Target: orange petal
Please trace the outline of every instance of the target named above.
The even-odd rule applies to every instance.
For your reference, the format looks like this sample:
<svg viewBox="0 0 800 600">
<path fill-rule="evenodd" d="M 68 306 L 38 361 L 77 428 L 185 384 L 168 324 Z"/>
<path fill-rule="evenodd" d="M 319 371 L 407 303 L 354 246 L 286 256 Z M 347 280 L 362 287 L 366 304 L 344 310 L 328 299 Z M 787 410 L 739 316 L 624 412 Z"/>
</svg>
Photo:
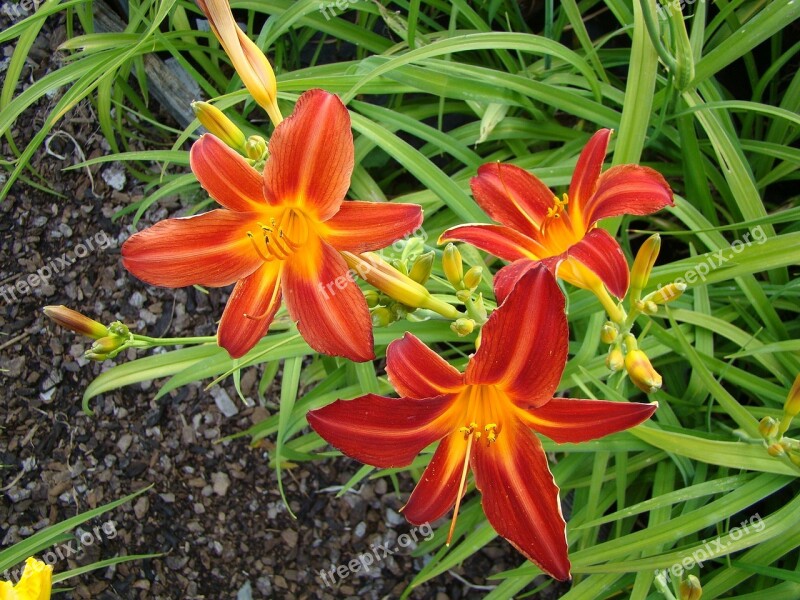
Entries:
<svg viewBox="0 0 800 600">
<path fill-rule="evenodd" d="M 661 174 L 651 168 L 635 165 L 619 165 L 608 170 L 600 176 L 595 194 L 587 202 L 585 209 L 585 219 L 587 223 L 593 223 L 604 218 L 625 214 L 636 215 L 645 215 L 653 213 L 665 207 L 674 205 L 672 192 L 668 184 Z"/>
<path fill-rule="evenodd" d="M 250 166 L 246 160 L 226 145 L 218 138 L 210 134 L 206 134 L 193 144 L 190 153 L 190 163 L 192 170 L 205 190 L 221 205 L 234 211 L 247 212 L 263 211 L 267 208 L 263 194 L 263 181 L 260 173 Z"/>
<path fill-rule="evenodd" d="M 559 443 L 578 443 L 595 439 L 634 427 L 649 418 L 658 407 L 657 403 L 648 404 L 560 398 L 555 398 L 543 406 L 528 410 L 524 419 L 526 424 L 530 427 Z"/>
<path fill-rule="evenodd" d="M 393 341 L 387 348 L 387 364 L 386 369 L 390 382 L 400 395 L 412 398 L 425 398 L 458 392 L 463 386 L 463 375 L 411 333 L 405 333 L 402 339 Z"/>
<path fill-rule="evenodd" d="M 467 224 L 453 227 L 443 232 L 437 243 L 441 244 L 452 241 L 461 241 L 472 245 L 504 260 L 511 261 L 523 258 L 530 259 L 536 259 L 547 254 L 547 250 L 537 242 L 525 235 L 512 228 L 498 225 L 476 224 Z"/>
<path fill-rule="evenodd" d="M 510 227 L 531 238 L 536 239 L 540 226 L 553 202 L 554 194 L 544 183 L 524 169 L 510 164 L 490 163 L 481 166 L 478 170 L 478 176 L 471 179 L 470 184 L 475 200 L 494 221 Z"/>
<path fill-rule="evenodd" d="M 577 286 L 589 289 L 593 288 L 592 278 L 582 274 L 580 268 L 576 269 L 571 263 L 577 261 L 592 271 L 617 298 L 624 298 L 628 288 L 630 275 L 627 261 L 618 242 L 606 231 L 598 228 L 591 231 L 580 241 L 568 249 L 568 260 L 563 263 L 558 271 L 558 275 Z"/>
<path fill-rule="evenodd" d="M 608 144 L 612 131 L 608 129 L 601 129 L 594 134 L 582 151 L 577 162 L 569 188 L 569 212 L 572 219 L 581 223 L 584 230 L 588 228 L 590 224 L 589 220 L 583 221 L 587 203 L 595 192 L 605 158 Z"/>
<path fill-rule="evenodd" d="M 312 237 L 306 245 L 285 261 L 285 269 L 283 275 L 283 289 L 288 309 L 293 320 L 298 321 L 298 330 L 311 347 L 318 351 L 329 355 L 342 356 L 358 362 L 374 359 L 372 325 L 366 301 L 342 257 L 328 243 Z"/>
<path fill-rule="evenodd" d="M 558 488 L 548 467 L 546 456 L 538 439 L 520 423 L 512 421 L 506 424 L 494 443 L 488 445 L 477 443 L 471 461 L 476 484 L 482 495 L 482 505 L 488 521 L 497 532 L 545 572 L 560 580 L 570 579 L 570 566 L 564 519 L 561 512 Z"/>
<path fill-rule="evenodd" d="M 323 238 L 337 250 L 358 253 L 384 248 L 414 231 L 421 225 L 423 219 L 421 206 L 411 204 L 380 202 L 346 201 L 342 203 L 337 213 L 321 226 Z"/>
<path fill-rule="evenodd" d="M 369 394 L 352 400 L 339 400 L 325 407 L 307 413 L 308 423 L 322 438 L 345 454 L 363 463 L 382 468 L 405 467 L 413 461 L 422 449 L 447 434 L 449 421 L 444 416 L 452 403 L 452 396 L 421 399 L 389 398 Z"/>
<path fill-rule="evenodd" d="M 443 439 L 439 445 L 402 511 L 410 523 L 417 525 L 432 522 L 446 514 L 454 505 L 456 500 L 467 447 L 467 441 L 461 433 L 455 432 Z"/>
<path fill-rule="evenodd" d="M 282 264 L 279 260 L 265 264 L 253 274 L 237 283 L 228 301 L 218 328 L 218 344 L 229 352 L 232 358 L 239 358 L 248 352 L 267 332 L 276 312 L 281 304 L 280 274 Z"/>
<path fill-rule="evenodd" d="M 339 98 L 322 90 L 316 89 L 304 93 L 297 102 L 294 112 L 277 127 L 269 143 L 269 155 L 264 172 L 264 192 L 267 202 L 273 205 L 288 205 L 295 206 L 314 216 L 317 221 L 326 221 L 336 214 L 350 186 L 350 179 L 354 164 L 354 149 L 349 114 Z"/>
<path fill-rule="evenodd" d="M 566 363 L 568 347 L 568 328 L 564 311 L 565 300 L 552 275 L 544 265 L 538 265 L 522 276 L 501 306 L 492 314 L 482 330 L 482 340 L 479 348 L 468 364 L 465 375 L 465 383 L 496 385 L 506 393 L 512 401 L 525 406 L 540 406 L 550 400 L 556 390 Z"/>
<path fill-rule="evenodd" d="M 194 216 L 164 220 L 128 238 L 121 248 L 123 266 L 135 276 L 149 284 L 167 287 L 182 287 L 195 284 L 216 287 L 228 285 L 252 273 L 262 264 L 247 236 L 247 231 L 253 228 L 258 215 L 221 209 Z"/>
</svg>

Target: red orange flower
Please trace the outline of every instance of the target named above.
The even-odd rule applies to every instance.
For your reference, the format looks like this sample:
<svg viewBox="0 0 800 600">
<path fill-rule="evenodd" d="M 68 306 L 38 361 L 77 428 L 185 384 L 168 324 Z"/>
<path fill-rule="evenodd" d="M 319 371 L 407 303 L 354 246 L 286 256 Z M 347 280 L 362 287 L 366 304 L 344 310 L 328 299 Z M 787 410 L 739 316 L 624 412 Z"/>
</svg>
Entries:
<svg viewBox="0 0 800 600">
<path fill-rule="evenodd" d="M 482 343 L 462 374 L 410 333 L 389 345 L 387 352 L 387 375 L 402 398 L 394 399 L 369 394 L 350 401 L 339 401 L 307 414 L 310 425 L 329 443 L 364 463 L 383 468 L 408 466 L 423 448 L 441 439 L 437 450 L 403 510 L 410 523 L 420 524 L 438 519 L 461 501 L 468 467 L 473 472 L 487 518 L 496 531 L 544 571 L 563 581 L 571 576 L 564 522 L 560 509 L 558 489 L 549 470 L 545 454 L 532 429 L 560 443 L 587 441 L 637 425 L 652 415 L 657 405 L 553 398 L 567 358 L 568 334 L 563 298 L 552 275 L 542 265 L 523 276 L 503 305 L 489 318 L 482 331 Z"/>
<path fill-rule="evenodd" d="M 349 114 L 339 98 L 321 90 L 311 90 L 300 98 L 293 114 L 276 128 L 268 147 L 270 152 L 263 175 L 213 135 L 204 135 L 191 147 L 191 167 L 203 187 L 223 208 L 195 216 L 165 220 L 130 237 L 122 247 L 123 264 L 132 274 L 153 285 L 180 287 L 196 284 L 217 287 L 237 282 L 222 317 L 218 332 L 218 343 L 234 357 L 243 356 L 266 333 L 283 296 L 301 334 L 316 351 L 362 361 L 374 357 L 371 321 L 366 302 L 339 251 L 358 253 L 382 248 L 417 228 L 423 219 L 419 205 L 344 201 L 354 164 L 354 150 Z"/>
<path fill-rule="evenodd" d="M 471 224 L 456 226 L 444 232 L 438 242 L 457 241 L 466 242 L 512 263 L 498 272 L 495 281 L 495 291 L 499 302 L 505 298 L 522 275 L 540 260 L 567 282 L 586 289 L 597 289 L 601 281 L 619 299 L 625 296 L 629 283 L 628 264 L 619 245 L 606 231 L 595 227 L 599 220 L 624 214 L 647 215 L 673 203 L 670 187 L 661 175 L 652 169 L 635 165 L 620 165 L 601 172 L 611 130 L 603 129 L 595 134 L 581 153 L 567 194 L 560 199 L 540 180 L 525 170 L 510 164 L 494 163 L 483 165 L 470 183 L 476 201 L 499 225 Z"/>
</svg>

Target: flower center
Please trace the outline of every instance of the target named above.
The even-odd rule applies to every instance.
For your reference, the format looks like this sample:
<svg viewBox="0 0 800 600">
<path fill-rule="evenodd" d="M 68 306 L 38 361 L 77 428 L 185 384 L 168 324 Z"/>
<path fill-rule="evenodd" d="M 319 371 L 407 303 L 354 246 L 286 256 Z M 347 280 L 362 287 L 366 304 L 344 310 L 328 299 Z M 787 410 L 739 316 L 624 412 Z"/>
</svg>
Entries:
<svg viewBox="0 0 800 600">
<path fill-rule="evenodd" d="M 279 218 L 271 217 L 268 225 L 261 222 L 256 222 L 259 229 L 255 231 L 247 231 L 247 235 L 259 256 L 266 262 L 277 260 L 285 260 L 303 246 L 309 239 L 309 226 L 307 219 L 301 211 L 291 208 L 283 211 Z"/>
<path fill-rule="evenodd" d="M 559 219 L 564 215 L 569 221 L 569 216 L 566 210 L 569 200 L 568 196 L 565 192 L 560 200 L 557 196 L 553 198 L 553 205 L 549 209 L 540 229 L 544 234 L 547 228 L 554 220 Z"/>
</svg>

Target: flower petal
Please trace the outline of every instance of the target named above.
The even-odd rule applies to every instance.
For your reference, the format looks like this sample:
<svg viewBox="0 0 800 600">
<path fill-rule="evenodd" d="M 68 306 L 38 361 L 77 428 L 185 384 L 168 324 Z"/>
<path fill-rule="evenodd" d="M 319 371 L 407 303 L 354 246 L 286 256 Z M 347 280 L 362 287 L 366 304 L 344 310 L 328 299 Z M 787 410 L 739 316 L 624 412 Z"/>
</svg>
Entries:
<svg viewBox="0 0 800 600">
<path fill-rule="evenodd" d="M 205 134 L 192 145 L 190 153 L 190 164 L 193 172 L 209 195 L 221 205 L 234 211 L 245 212 L 263 211 L 266 207 L 263 191 L 263 182 L 261 174 L 251 166 L 244 158 L 224 144 L 220 139 L 210 134 Z"/>
<path fill-rule="evenodd" d="M 282 277 L 283 291 L 289 312 L 293 320 L 298 321 L 298 330 L 311 347 L 318 351 L 329 355 L 342 356 L 358 362 L 374 359 L 372 325 L 366 301 L 358 286 L 354 282 L 345 262 L 335 249 L 317 237 L 312 237 L 303 248 L 286 260 Z"/>
<path fill-rule="evenodd" d="M 248 352 L 266 334 L 281 303 L 280 274 L 282 265 L 280 261 L 267 262 L 253 274 L 238 282 L 230 296 L 219 325 L 217 337 L 219 346 L 225 348 L 232 358 L 239 358 Z"/>
<path fill-rule="evenodd" d="M 437 243 L 441 244 L 452 241 L 461 241 L 472 245 L 504 260 L 513 261 L 520 259 L 535 259 L 548 253 L 539 243 L 514 229 L 499 225 L 475 224 L 467 224 L 453 227 L 443 232 Z"/>
<path fill-rule="evenodd" d="M 349 113 L 338 97 L 319 89 L 305 92 L 297 102 L 294 112 L 277 127 L 269 143 L 269 154 L 264 171 L 264 194 L 269 204 L 295 206 L 314 216 L 319 221 L 325 221 L 336 214 L 350 186 L 350 179 L 354 166 L 354 149 Z"/>
<path fill-rule="evenodd" d="M 451 434 L 442 440 L 403 509 L 402 512 L 409 522 L 416 525 L 432 522 L 446 514 L 454 505 L 456 500 L 465 458 L 467 443 L 462 434 L 456 432 Z"/>
<path fill-rule="evenodd" d="M 558 275 L 577 286 L 589 289 L 593 286 L 592 281 L 584 281 L 588 278 L 572 265 L 572 261 L 576 260 L 596 274 L 613 294 L 619 298 L 624 298 L 627 292 L 630 274 L 627 261 L 618 242 L 605 230 L 597 228 L 586 234 L 583 239 L 568 249 L 569 259 L 559 267 Z"/>
<path fill-rule="evenodd" d="M 584 219 L 587 202 L 592 198 L 598 183 L 612 130 L 608 129 L 601 129 L 594 134 L 582 151 L 576 165 L 569 188 L 569 210 L 571 218 L 579 222 L 584 230 L 588 229 L 592 222 Z"/>
<path fill-rule="evenodd" d="M 377 202 L 347 201 L 342 203 L 337 213 L 320 227 L 323 231 L 323 238 L 337 250 L 358 253 L 384 248 L 418 228 L 423 220 L 421 207 L 413 204 Z"/>
<path fill-rule="evenodd" d="M 199 215 L 188 217 L 167 219 L 129 237 L 121 248 L 123 266 L 135 276 L 149 284 L 177 288 L 195 284 L 216 287 L 228 285 L 250 274 L 258 268 L 262 263 L 247 235 L 259 216 L 252 213 L 236 213 L 228 210 L 218 209 Z"/>
<path fill-rule="evenodd" d="M 478 170 L 478 175 L 470 180 L 470 184 L 475 200 L 492 219 L 532 238 L 536 238 L 540 226 L 553 202 L 554 194 L 544 183 L 524 169 L 510 164 L 490 163 L 481 166 Z"/>
<path fill-rule="evenodd" d="M 570 566 L 564 519 L 561 512 L 558 488 L 548 467 L 546 456 L 538 439 L 520 423 L 511 421 L 499 434 L 495 443 L 489 445 L 477 444 L 471 460 L 477 488 L 481 491 L 483 508 L 489 522 L 497 533 L 509 541 L 514 547 L 548 574 L 560 580 L 570 579 Z"/>
<path fill-rule="evenodd" d="M 425 399 L 389 398 L 368 394 L 352 400 L 340 400 L 307 414 L 308 423 L 322 438 L 345 454 L 364 463 L 381 468 L 404 467 L 411 463 L 423 448 L 447 435 L 448 427 L 447 411 L 452 404 L 453 396 L 441 396 Z"/>
<path fill-rule="evenodd" d="M 390 382 L 400 395 L 412 398 L 424 398 L 458 392 L 463 386 L 463 375 L 411 333 L 405 333 L 403 337 L 390 343 L 387 349 L 387 364 L 386 369 Z"/>
<path fill-rule="evenodd" d="M 497 385 L 515 402 L 527 406 L 540 406 L 550 400 L 556 390 L 566 363 L 568 347 L 568 328 L 564 311 L 565 300 L 554 278 L 544 265 L 538 265 L 521 277 L 503 303 L 490 317 L 482 330 L 482 340 L 479 348 L 469 362 L 465 375 L 465 383 Z"/>
<path fill-rule="evenodd" d="M 634 165 L 619 165 L 608 170 L 600 176 L 595 194 L 587 202 L 585 208 L 585 221 L 590 224 L 605 218 L 624 214 L 645 215 L 653 213 L 665 207 L 674 205 L 672 192 L 669 185 L 661 174 L 651 168 Z"/>
<path fill-rule="evenodd" d="M 561 398 L 555 398 L 543 406 L 529 409 L 524 420 L 528 426 L 559 443 L 577 443 L 595 439 L 634 427 L 649 418 L 658 407 L 657 403 L 648 404 Z"/>
</svg>

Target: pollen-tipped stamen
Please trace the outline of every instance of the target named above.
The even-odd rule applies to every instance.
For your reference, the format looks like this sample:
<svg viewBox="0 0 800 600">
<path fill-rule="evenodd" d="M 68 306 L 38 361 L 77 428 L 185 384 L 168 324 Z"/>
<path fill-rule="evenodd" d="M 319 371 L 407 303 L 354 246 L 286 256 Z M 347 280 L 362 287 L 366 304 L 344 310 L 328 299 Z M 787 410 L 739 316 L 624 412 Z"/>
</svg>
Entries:
<svg viewBox="0 0 800 600">
<path fill-rule="evenodd" d="M 469 467 L 469 463 L 471 452 L 473 437 L 480 437 L 480 432 L 475 432 L 476 424 L 471 423 L 469 428 L 462 428 L 458 431 L 464 430 L 468 430 L 467 441 L 467 445 L 464 462 L 453 515 L 446 542 L 446 547 L 450 545 L 454 532 L 460 507 L 461 501 L 463 495 L 466 482 L 466 478 Z"/>
</svg>

